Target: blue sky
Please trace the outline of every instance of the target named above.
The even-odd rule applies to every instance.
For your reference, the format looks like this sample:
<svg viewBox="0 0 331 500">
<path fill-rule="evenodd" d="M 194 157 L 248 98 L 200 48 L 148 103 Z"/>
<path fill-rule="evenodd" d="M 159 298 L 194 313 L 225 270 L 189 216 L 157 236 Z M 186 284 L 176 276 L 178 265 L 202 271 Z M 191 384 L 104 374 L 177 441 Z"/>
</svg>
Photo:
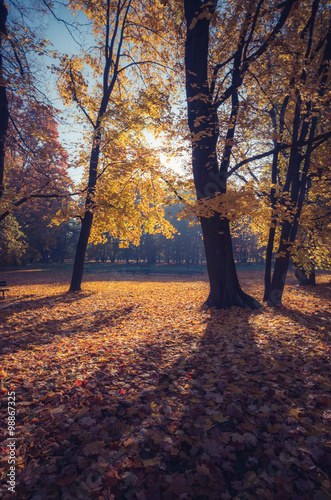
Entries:
<svg viewBox="0 0 331 500">
<path fill-rule="evenodd" d="M 78 54 L 80 50 L 80 45 L 87 42 L 88 46 L 93 46 L 93 38 L 87 17 L 82 13 L 77 16 L 70 13 L 64 6 L 56 8 L 55 13 L 56 17 L 68 23 L 67 26 L 49 13 L 43 20 L 44 30 L 44 36 L 50 41 L 53 46 L 54 51 L 71 55 Z M 47 78 L 48 96 L 52 101 L 55 106 L 63 111 L 63 118 L 62 122 L 59 126 L 60 141 L 67 150 L 73 163 L 74 160 L 75 143 L 80 142 L 83 131 L 81 126 L 73 121 L 71 109 L 63 106 L 62 102 L 57 93 L 55 76 L 49 70 L 49 77 L 47 71 Z M 69 173 L 74 182 L 79 182 L 82 175 L 82 168 L 70 168 Z M 179 166 L 179 162 L 173 161 L 168 165 L 177 170 L 181 170 Z M 45 66 L 49 66 L 57 62 L 51 58 L 46 58 Z M 149 140 L 155 147 L 159 143 L 151 136 Z M 166 158 L 161 156 L 162 163 L 166 164 Z M 78 29 L 74 28 L 77 23 Z"/>
</svg>

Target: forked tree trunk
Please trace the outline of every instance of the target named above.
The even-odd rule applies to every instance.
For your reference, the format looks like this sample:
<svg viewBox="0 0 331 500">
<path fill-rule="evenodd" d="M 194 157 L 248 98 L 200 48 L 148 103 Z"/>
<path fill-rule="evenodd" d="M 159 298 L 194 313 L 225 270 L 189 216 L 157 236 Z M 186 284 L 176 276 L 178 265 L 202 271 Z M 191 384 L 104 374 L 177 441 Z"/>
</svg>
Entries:
<svg viewBox="0 0 331 500">
<path fill-rule="evenodd" d="M 265 272 L 264 283 L 265 285 L 263 301 L 267 301 L 269 297 L 271 284 L 272 260 L 276 231 L 276 227 L 278 222 L 275 210 L 277 201 L 275 185 L 277 184 L 277 179 L 279 174 L 278 170 L 279 152 L 276 150 L 279 145 L 278 141 L 275 138 L 274 143 L 275 152 L 273 158 L 271 176 L 272 187 L 270 191 L 270 198 L 272 215 L 270 227 L 266 252 Z M 279 135 L 282 141 L 282 139 L 285 127 L 285 115 L 290 97 L 287 95 L 283 102 L 280 113 L 279 123 L 277 126 L 277 119 L 276 108 L 273 106 L 269 112 L 273 127 L 274 132 Z"/>
<path fill-rule="evenodd" d="M 238 96 L 235 89 L 232 95 L 231 124 L 227 132 L 227 142 L 224 148 L 220 168 L 218 163 L 216 150 L 219 132 L 217 109 L 213 101 L 213 94 L 208 82 L 208 60 L 209 28 L 210 20 L 217 2 L 202 2 L 198 0 L 184 0 L 187 29 L 185 49 L 186 84 L 188 123 L 191 132 L 193 173 L 196 191 L 198 199 L 212 198 L 217 193 L 225 193 L 227 173 L 238 108 Z M 201 217 L 201 222 L 210 286 L 210 292 L 206 304 L 211 307 L 222 308 L 237 306 L 258 308 L 260 304 L 241 290 L 235 266 L 230 231 L 229 222 L 217 213 L 209 218 Z M 240 58 L 241 48 L 237 49 L 236 58 Z"/>
<path fill-rule="evenodd" d="M 291 148 L 286 181 L 284 187 L 284 192 L 289 192 L 291 198 L 292 208 L 296 208 L 292 223 L 288 220 L 283 221 L 279 247 L 277 252 L 275 266 L 268 299 L 268 305 L 273 306 L 281 305 L 281 301 L 290 260 L 291 254 L 291 247 L 295 242 L 299 226 L 301 213 L 305 198 L 308 191 L 308 177 L 310 166 L 311 155 L 313 151 L 313 142 L 319 118 L 319 115 L 311 102 L 306 102 L 304 107 L 300 94 L 297 99 L 293 121 L 292 136 L 293 143 Z M 331 55 L 331 26 L 327 33 L 323 56 L 318 69 L 315 75 L 315 81 L 318 86 L 318 93 L 321 98 L 325 93 L 325 86 L 328 78 Z M 304 155 L 302 149 L 294 145 L 299 140 L 302 144 L 306 139 L 308 133 L 308 143 Z M 301 82 L 305 83 L 307 72 L 305 68 L 301 75 Z M 307 61 L 311 49 L 311 45 L 309 40 L 306 55 Z M 312 20 L 317 12 L 312 11 Z M 321 51 L 324 45 L 320 45 Z M 283 205 L 287 204 L 283 199 Z"/>
</svg>

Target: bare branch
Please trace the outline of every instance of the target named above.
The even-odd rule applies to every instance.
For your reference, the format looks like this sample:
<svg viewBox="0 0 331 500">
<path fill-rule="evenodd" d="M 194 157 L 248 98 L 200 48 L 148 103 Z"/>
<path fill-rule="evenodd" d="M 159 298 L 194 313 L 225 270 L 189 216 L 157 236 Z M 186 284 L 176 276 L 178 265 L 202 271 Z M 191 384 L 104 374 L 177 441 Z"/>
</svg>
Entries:
<svg viewBox="0 0 331 500">
<path fill-rule="evenodd" d="M 117 71 L 117 74 L 119 74 L 123 71 L 127 69 L 132 66 L 137 66 L 145 64 L 153 64 L 161 67 L 165 69 L 169 69 L 175 71 L 174 68 L 171 68 L 162 64 L 154 61 L 148 60 L 146 61 L 142 61 L 134 62 L 130 63 Z M 129 58 L 130 56 L 132 60 L 132 58 L 130 55 Z"/>
<path fill-rule="evenodd" d="M 167 184 L 177 197 L 180 201 L 184 202 L 185 201 L 184 198 L 179 195 L 177 191 L 172 185 L 169 180 L 168 180 L 165 178 L 161 176 L 161 179 Z"/>
<path fill-rule="evenodd" d="M 94 129 L 96 128 L 96 125 L 91 118 L 85 109 L 77 95 L 75 86 L 74 75 L 73 76 L 71 61 L 69 61 L 69 72 L 72 83 L 73 88 L 72 91 L 72 95 L 74 102 L 76 102 L 78 106 L 84 114 Z"/>
<path fill-rule="evenodd" d="M 300 142 L 299 141 L 291 144 L 283 144 L 279 145 L 275 148 L 264 153 L 259 154 L 245 159 L 240 162 L 231 169 L 228 173 L 228 177 L 235 172 L 240 168 L 248 163 L 262 159 L 272 155 L 277 152 L 285 150 L 294 147 L 298 147 L 308 145 L 317 142 L 321 145 L 323 143 L 331 136 L 331 131 L 326 133 L 318 135 L 311 141 L 307 140 Z"/>
</svg>

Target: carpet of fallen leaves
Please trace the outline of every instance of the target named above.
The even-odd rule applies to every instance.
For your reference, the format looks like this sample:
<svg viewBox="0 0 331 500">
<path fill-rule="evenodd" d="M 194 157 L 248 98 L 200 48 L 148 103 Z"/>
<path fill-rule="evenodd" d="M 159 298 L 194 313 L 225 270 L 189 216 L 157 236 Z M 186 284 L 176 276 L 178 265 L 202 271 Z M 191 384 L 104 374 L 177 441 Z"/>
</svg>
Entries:
<svg viewBox="0 0 331 500">
<path fill-rule="evenodd" d="M 19 499 L 136 499 L 140 500 L 205 499 L 301 499 L 326 500 L 331 498 L 330 479 L 331 452 L 330 275 L 319 275 L 317 287 L 300 288 L 290 276 L 282 307 L 275 309 L 265 307 L 257 312 L 238 308 L 222 311 L 200 307 L 208 292 L 207 279 L 190 277 L 113 277 L 107 274 L 89 275 L 80 294 L 67 294 L 69 276 L 41 271 L 2 273 L 10 286 L 8 297 L 0 303 L 1 414 L 2 480 L 0 495 L 3 499 L 12 498 L 7 489 L 8 456 L 7 441 L 7 390 L 16 391 L 16 492 Z M 261 301 L 263 273 L 251 271 L 239 276 L 244 289 Z"/>
</svg>

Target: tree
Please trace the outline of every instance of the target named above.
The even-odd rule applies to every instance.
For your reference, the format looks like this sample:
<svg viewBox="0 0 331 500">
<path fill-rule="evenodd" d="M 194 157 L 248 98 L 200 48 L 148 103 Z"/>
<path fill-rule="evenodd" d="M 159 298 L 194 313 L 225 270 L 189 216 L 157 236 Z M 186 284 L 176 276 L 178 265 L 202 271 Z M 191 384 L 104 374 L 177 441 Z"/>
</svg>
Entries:
<svg viewBox="0 0 331 500">
<path fill-rule="evenodd" d="M 50 202 L 48 199 L 31 199 L 26 202 L 23 210 L 16 212 L 16 219 L 19 226 L 24 237 L 25 247 L 24 252 L 20 258 L 23 263 L 36 261 L 45 263 L 52 262 L 64 262 L 64 258 L 73 258 L 74 254 L 74 246 L 77 241 L 78 234 L 78 229 L 73 221 L 59 225 L 51 224 L 61 206 L 61 200 L 55 199 Z"/>
<path fill-rule="evenodd" d="M 27 246 L 25 235 L 21 230 L 18 223 L 14 217 L 11 215 L 6 218 L 3 224 L 0 225 L 0 264 L 4 266 L 13 265 L 18 265 L 22 264 L 24 254 L 26 250 Z"/>
<path fill-rule="evenodd" d="M 280 7 L 273 2 L 259 2 L 231 3 L 223 4 L 217 11 L 217 1 L 184 0 L 185 18 L 187 27 L 185 47 L 186 87 L 188 119 L 192 143 L 192 161 L 195 186 L 198 200 L 204 201 L 225 195 L 238 117 L 240 109 L 240 99 L 239 90 L 249 69 L 264 53 L 282 29 L 290 13 L 294 0 L 285 1 Z M 239 284 L 234 262 L 229 222 L 226 217 L 220 217 L 216 209 L 208 217 L 201 215 L 200 220 L 203 234 L 210 285 L 210 292 L 206 304 L 220 308 L 236 305 L 254 307 L 259 307 L 257 301 L 243 292 Z M 222 149 L 218 159 L 217 148 L 220 132 L 218 115 L 222 112 L 222 117 L 229 112 Z M 209 47 L 209 41 L 212 36 L 213 45 Z"/>
<path fill-rule="evenodd" d="M 308 183 L 308 190 L 302 210 L 298 232 L 296 238 L 295 244 L 291 250 L 291 257 L 296 277 L 300 285 L 304 286 L 309 285 L 315 285 L 315 269 L 325 269 L 330 270 L 331 264 L 331 170 L 328 166 L 330 163 L 330 140 L 319 147 L 311 162 Z"/>
<path fill-rule="evenodd" d="M 317 160 L 319 150 L 330 133 L 326 118 L 326 110 L 329 102 L 328 93 L 330 82 L 331 36 L 330 19 L 325 18 L 325 7 L 323 2 L 316 0 L 302 8 L 299 15 L 294 15 L 291 24 L 285 31 L 284 48 L 286 43 L 286 68 L 280 68 L 279 73 L 287 83 L 286 88 L 281 84 L 282 97 L 274 91 L 270 97 L 270 89 L 268 90 L 272 106 L 269 111 L 274 133 L 274 153 L 271 174 L 270 204 L 272 212 L 272 218 L 269 233 L 266 260 L 265 289 L 264 300 L 267 300 L 269 305 L 280 305 L 291 255 L 295 255 L 296 241 L 303 209 L 311 184 L 310 173 L 313 165 Z M 271 281 L 271 262 L 277 226 L 279 224 L 279 238 L 273 275 Z M 285 143 L 289 144 L 288 150 L 279 150 Z"/>
<path fill-rule="evenodd" d="M 1 83 L 0 98 L 1 113 L 0 124 L 0 222 L 25 204 L 29 199 L 64 198 L 68 196 L 72 185 L 66 171 L 67 165 L 67 154 L 58 142 L 58 135 L 54 109 L 37 86 L 37 72 L 35 60 L 46 52 L 47 41 L 41 38 L 38 31 L 29 24 L 36 13 L 43 14 L 43 9 L 34 4 L 33 8 L 26 2 L 8 2 L 8 25 L 6 25 L 7 11 L 2 1 L 1 6 L 1 35 L 0 74 Z"/>
<path fill-rule="evenodd" d="M 148 130 L 148 115 L 161 127 L 170 118 L 165 111 L 167 100 L 162 90 L 167 82 L 165 70 L 170 50 L 159 51 L 160 40 L 168 35 L 160 32 L 160 18 L 164 15 L 162 4 L 148 1 L 118 0 L 114 2 L 107 0 L 98 2 L 97 16 L 95 6 L 85 1 L 73 3 L 73 8 L 82 10 L 91 20 L 97 47 L 93 55 L 89 49 L 81 57 L 63 58 L 61 65 L 60 89 L 66 102 L 76 104 L 92 131 L 90 152 L 84 161 L 88 163 L 88 172 L 86 176 L 85 202 L 81 220 L 81 229 L 74 262 L 70 291 L 79 291 L 81 287 L 86 249 L 92 230 L 94 238 L 108 231 L 105 222 L 116 226 L 125 245 L 130 241 L 136 244 L 143 229 L 171 232 L 171 226 L 164 220 L 156 188 L 157 184 L 155 158 L 144 144 L 143 131 Z M 95 86 L 92 94 L 88 94 L 88 84 L 82 70 L 84 65 L 89 66 Z M 159 69 L 151 75 L 150 68 L 156 66 L 163 69 L 162 77 Z M 132 189 L 138 180 L 139 189 Z M 139 211 L 144 217 L 136 218 Z M 94 219 L 98 221 L 93 230 Z M 132 222 L 127 216 L 130 211 Z M 136 84 L 141 80 L 141 88 Z M 138 93 L 132 93 L 136 87 Z"/>
<path fill-rule="evenodd" d="M 68 155 L 59 142 L 58 137 L 57 124 L 54 118 L 52 109 L 39 102 L 32 103 L 18 98 L 13 94 L 9 93 L 10 111 L 10 120 L 6 140 L 6 152 L 5 163 L 6 185 L 1 201 L 0 222 L 12 213 L 16 211 L 30 200 L 46 200 L 50 203 L 55 199 L 59 200 L 60 204 L 64 205 L 68 203 L 67 199 L 72 193 L 73 184 L 67 172 Z M 45 209 L 45 202 L 42 208 Z"/>
</svg>

